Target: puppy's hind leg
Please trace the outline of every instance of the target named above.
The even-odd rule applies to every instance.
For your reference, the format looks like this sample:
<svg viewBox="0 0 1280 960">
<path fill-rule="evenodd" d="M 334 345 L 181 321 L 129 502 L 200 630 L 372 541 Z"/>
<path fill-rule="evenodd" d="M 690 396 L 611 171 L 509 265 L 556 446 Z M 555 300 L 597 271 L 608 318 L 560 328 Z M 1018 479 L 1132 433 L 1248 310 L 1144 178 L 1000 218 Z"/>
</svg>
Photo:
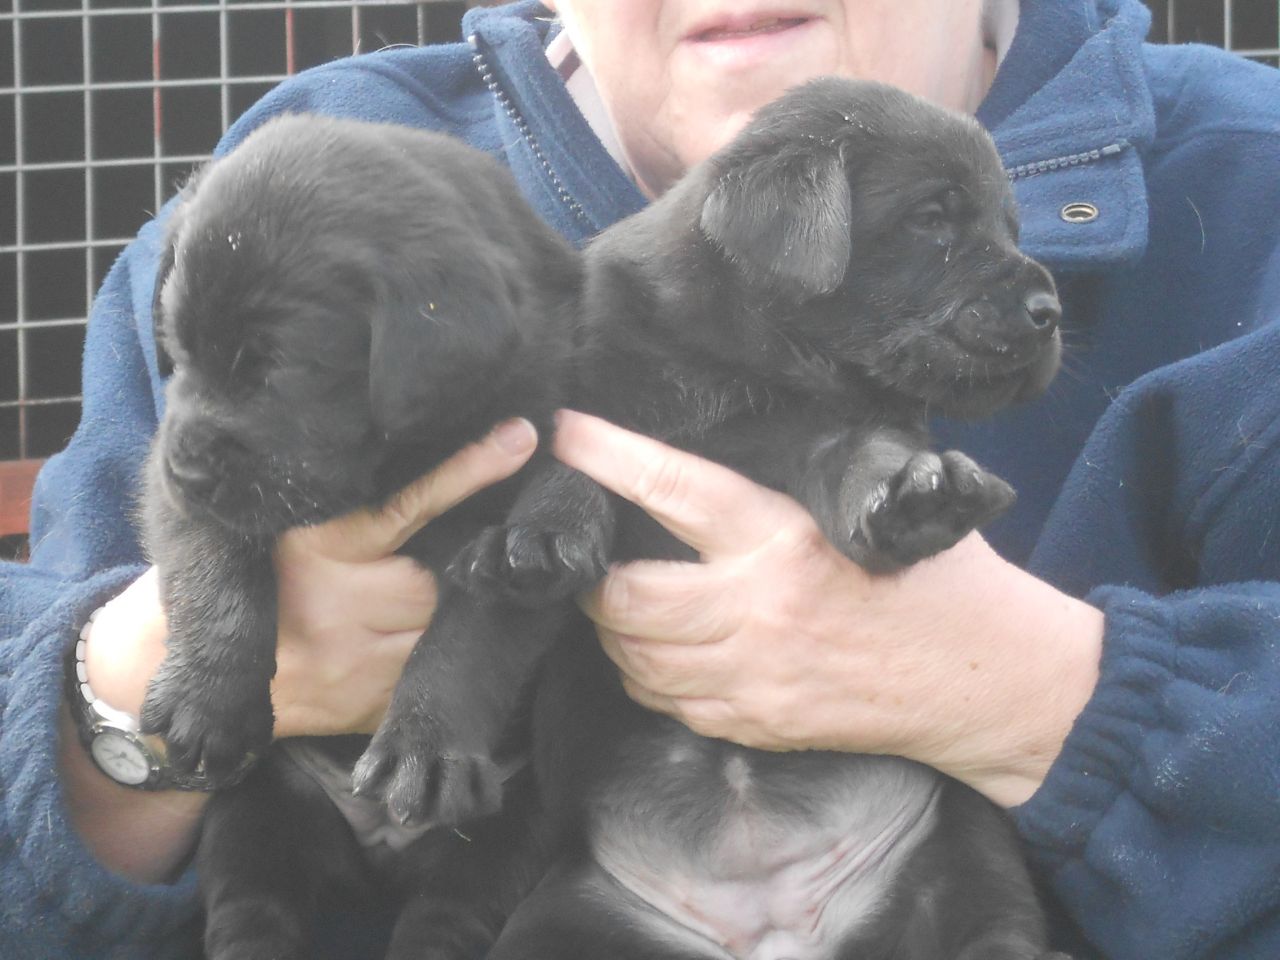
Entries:
<svg viewBox="0 0 1280 960">
<path fill-rule="evenodd" d="M 873 946 L 896 942 L 899 946 L 891 955 L 902 960 L 1072 960 L 1066 955 L 1050 951 L 1046 919 L 1024 861 L 1019 839 L 1006 815 L 986 799 L 957 781 L 944 781 L 937 827 L 911 858 L 895 885 L 900 898 L 898 907 L 880 917 L 882 939 L 872 941 Z M 852 960 L 868 955 L 865 941 L 844 955 Z"/>
<path fill-rule="evenodd" d="M 321 884 L 327 878 L 362 884 L 363 868 L 346 822 L 317 786 L 275 751 L 257 765 L 241 785 L 218 792 L 212 799 L 202 831 L 196 864 L 206 916 L 205 949 L 207 960 L 303 960 L 310 956 L 311 925 Z"/>
<path fill-rule="evenodd" d="M 485 956 L 507 919 L 545 874 L 551 844 L 548 821 L 538 811 L 532 772 L 528 767 L 512 778 L 502 813 L 457 829 L 432 831 L 402 856 L 402 868 L 417 877 L 407 877 L 408 894 L 397 918 L 386 960 L 472 960 Z"/>
</svg>

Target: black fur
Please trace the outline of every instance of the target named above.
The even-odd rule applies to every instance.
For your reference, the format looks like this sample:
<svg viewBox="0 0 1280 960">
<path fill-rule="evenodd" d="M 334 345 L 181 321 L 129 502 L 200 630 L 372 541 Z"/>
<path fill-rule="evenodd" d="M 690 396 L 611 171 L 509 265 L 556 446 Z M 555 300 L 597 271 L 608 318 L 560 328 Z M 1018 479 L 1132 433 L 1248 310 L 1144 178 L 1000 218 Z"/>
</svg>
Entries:
<svg viewBox="0 0 1280 960">
<path fill-rule="evenodd" d="M 539 875 L 543 854 L 527 771 L 504 784 L 495 766 L 487 793 L 470 792 L 465 840 L 444 798 L 434 800 L 443 826 L 425 833 L 400 856 L 362 857 L 346 823 L 313 780 L 270 743 L 276 621 L 272 547 L 282 529 L 385 503 L 389 496 L 505 417 L 521 414 L 548 428 L 569 351 L 569 322 L 579 289 L 579 255 L 527 208 L 509 174 L 488 157 L 447 137 L 403 128 L 309 117 L 285 117 L 252 134 L 234 153 L 204 169 L 185 191 L 172 221 L 155 304 L 161 364 L 172 369 L 163 421 L 147 469 L 145 524 L 150 554 L 159 567 L 170 628 L 167 657 L 143 704 L 143 726 L 164 735 L 176 767 L 226 779 L 251 755 L 272 751 L 243 784 L 214 796 L 199 853 L 210 960 L 306 957 L 310 917 L 323 890 L 338 880 L 396 896 L 405 906 L 390 956 L 472 957 L 494 938 L 502 919 Z M 412 658 L 438 704 L 456 690 L 485 715 L 487 688 L 499 704 L 529 668 L 516 636 L 496 673 L 474 677 L 450 643 L 431 640 L 462 615 L 474 629 L 498 610 L 464 614 L 474 603 L 441 577 L 440 615 Z M 513 479 L 472 498 L 402 550 L 439 573 L 460 544 L 505 516 L 521 480 Z M 402 821 L 420 812 L 421 788 L 402 801 L 392 781 L 389 802 Z M 321 745 L 350 768 L 368 738 Z M 551 633 L 563 610 L 524 618 Z"/>
<path fill-rule="evenodd" d="M 356 138 L 362 156 L 347 172 L 321 121 L 295 121 L 299 153 L 215 164 L 186 201 L 159 315 L 177 371 L 152 467 L 151 523 L 176 637 L 145 717 L 189 764 L 224 773 L 268 736 L 274 593 L 266 548 L 279 529 L 375 503 L 503 416 L 523 412 L 548 432 L 547 411 L 564 401 L 725 463 L 805 504 L 833 544 L 870 570 L 888 573 L 947 547 L 1009 505 L 1013 491 L 960 453 L 928 450 L 927 413 L 982 416 L 1042 391 L 1056 370 L 1058 305 L 1047 271 L 1018 252 L 1012 196 L 992 144 L 975 124 L 883 86 L 831 80 L 812 84 L 765 109 L 743 134 L 646 211 L 604 233 L 578 262 L 535 221 L 508 183 L 494 188 L 469 152 L 402 131 Z M 721 946 L 658 911 L 615 872 L 620 842 L 665 875 L 691 856 L 709 872 L 690 879 L 693 897 L 726 866 L 714 841 L 741 811 L 801 838 L 853 790 L 873 818 L 910 814 L 894 870 L 868 876 L 879 897 L 870 913 L 833 908 L 814 957 L 1031 960 L 1046 955 L 1042 923 L 1012 832 L 994 807 L 960 785 L 903 760 L 814 753 L 766 755 L 700 737 L 631 703 L 567 597 L 598 580 L 611 560 L 691 556 L 644 514 L 543 457 L 516 478 L 456 510 L 410 550 L 435 571 L 449 564 L 435 621 L 407 667 L 385 721 L 355 768 L 355 785 L 406 821 L 436 820 L 490 830 L 456 889 L 439 886 L 452 864 L 448 831 L 431 831 L 387 873 L 413 905 L 392 948 L 410 956 L 420 931 L 439 931 L 431 949 L 444 956 L 481 943 L 540 867 L 548 831 L 568 850 L 497 943 L 496 958 L 717 956 Z M 285 757 L 257 769 L 243 787 L 219 798 L 201 853 L 209 909 L 212 956 L 296 955 L 324 867 L 348 878 L 368 868 Z M 347 853 L 311 851 L 293 872 L 262 864 L 263 808 L 286 797 L 294 816 L 318 820 Z M 498 772 L 537 670 L 534 729 L 539 798 Z M 367 170 L 400 154 L 429 169 L 433 186 Z M 269 860 L 309 841 L 280 829 Z M 423 300 L 442 306 L 439 323 L 416 324 Z M 509 860 L 499 852 L 512 836 L 528 840 Z M 423 215 L 430 229 L 407 235 Z"/>
<path fill-rule="evenodd" d="M 800 500 L 835 546 L 869 570 L 888 573 L 948 547 L 1010 505 L 1012 489 L 957 451 L 930 452 L 925 423 L 930 412 L 978 418 L 1042 391 L 1057 369 L 1059 305 L 1049 273 L 1018 251 L 1014 200 L 994 147 L 977 124 L 885 86 L 828 79 L 808 85 L 761 111 L 737 139 L 645 211 L 606 232 L 586 249 L 587 281 L 572 397 L 574 405 L 714 459 Z M 549 806 L 563 813 L 572 851 L 516 914 L 492 955 L 497 960 L 568 960 L 606 953 L 613 958 L 751 956 L 924 960 L 1031 960 L 1048 956 L 1043 921 L 1013 833 L 996 808 L 959 783 L 903 760 L 820 753 L 768 754 L 706 739 L 628 702 L 588 627 L 556 646 L 540 684 L 535 724 L 540 782 Z M 466 547 L 451 569 L 483 597 L 532 604 L 586 587 L 598 578 L 599 558 L 695 558 L 650 520 L 569 470 L 550 470 L 525 488 L 509 522 Z M 808 919 L 769 934 L 792 939 L 770 948 L 724 903 L 784 879 L 767 866 L 810 833 L 821 850 L 824 818 L 848 816 L 861 804 L 869 825 L 830 841 L 877 844 L 896 835 L 878 868 L 862 868 L 838 905 L 815 896 Z M 750 868 L 724 862 L 748 823 Z"/>
</svg>

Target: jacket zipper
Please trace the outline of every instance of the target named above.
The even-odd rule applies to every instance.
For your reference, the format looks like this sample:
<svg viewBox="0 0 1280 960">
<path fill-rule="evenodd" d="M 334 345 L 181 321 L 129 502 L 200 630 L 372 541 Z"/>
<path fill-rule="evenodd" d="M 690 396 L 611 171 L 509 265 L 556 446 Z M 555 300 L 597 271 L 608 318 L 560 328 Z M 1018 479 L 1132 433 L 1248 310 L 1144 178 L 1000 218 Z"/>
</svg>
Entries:
<svg viewBox="0 0 1280 960">
<path fill-rule="evenodd" d="M 1010 180 L 1026 178 L 1053 171 L 1065 167 L 1082 165 L 1110 158 L 1118 155 L 1130 146 L 1129 140 L 1121 140 L 1100 148 L 1050 159 L 1023 164 L 1007 169 L 1007 175 Z"/>
<path fill-rule="evenodd" d="M 594 232 L 595 226 L 586 215 L 582 208 L 565 187 L 543 152 L 529 126 L 495 76 L 479 46 L 478 38 L 473 34 L 467 40 L 473 51 L 473 61 L 485 85 L 494 96 L 529 147 L 553 185 L 559 198 L 580 221 Z M 1067 167 L 1078 166 L 1117 156 L 1131 145 L 1128 140 L 1120 140 L 1103 147 L 1049 159 L 1021 164 L 1006 171 L 1010 181 L 1027 178 Z"/>
<path fill-rule="evenodd" d="M 573 215 L 593 233 L 597 230 L 578 202 L 565 187 L 542 150 L 529 126 L 497 79 L 480 48 L 478 39 L 473 33 L 467 40 L 473 51 L 473 61 L 483 82 L 496 99 L 527 144 L 552 184 L 560 200 L 566 205 Z"/>
</svg>

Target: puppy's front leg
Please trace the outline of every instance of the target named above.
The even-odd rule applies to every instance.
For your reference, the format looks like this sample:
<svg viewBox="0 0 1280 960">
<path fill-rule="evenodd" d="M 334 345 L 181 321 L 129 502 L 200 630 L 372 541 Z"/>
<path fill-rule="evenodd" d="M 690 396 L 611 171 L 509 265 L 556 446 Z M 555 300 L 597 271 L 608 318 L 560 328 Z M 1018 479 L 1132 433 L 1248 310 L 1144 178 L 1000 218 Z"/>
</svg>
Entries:
<svg viewBox="0 0 1280 960">
<path fill-rule="evenodd" d="M 565 599 L 594 585 L 604 576 L 614 547 L 615 509 L 607 492 L 592 479 L 548 457 L 536 465 L 503 525 L 486 528 L 455 557 L 448 570 L 450 578 L 479 597 L 534 607 Z"/>
<path fill-rule="evenodd" d="M 181 774 L 201 771 L 215 783 L 234 775 L 249 754 L 262 752 L 270 744 L 274 722 L 269 686 L 275 671 L 276 620 L 276 587 L 269 546 L 246 539 L 217 525 L 181 515 L 161 497 L 153 496 L 148 524 L 152 558 L 160 572 L 161 594 L 169 625 L 166 657 L 149 687 L 142 707 L 142 728 L 165 739 L 170 763 Z"/>
<path fill-rule="evenodd" d="M 430 626 L 412 652 L 394 692 L 388 712 L 353 773 L 355 792 L 383 796 L 391 813 L 402 822 L 438 821 L 452 826 L 495 812 L 502 806 L 504 771 L 496 759 L 538 666 L 572 609 L 567 602 L 532 610 L 480 601 L 447 582 L 442 582 L 439 602 Z"/>
<path fill-rule="evenodd" d="M 1012 504 L 1015 493 L 1008 484 L 958 451 L 932 452 L 909 432 L 888 428 L 851 432 L 837 440 L 825 442 L 816 450 L 793 495 L 807 506 L 832 543 L 865 568 L 879 573 L 899 569 L 951 547 L 971 531 L 992 520 Z"/>
</svg>

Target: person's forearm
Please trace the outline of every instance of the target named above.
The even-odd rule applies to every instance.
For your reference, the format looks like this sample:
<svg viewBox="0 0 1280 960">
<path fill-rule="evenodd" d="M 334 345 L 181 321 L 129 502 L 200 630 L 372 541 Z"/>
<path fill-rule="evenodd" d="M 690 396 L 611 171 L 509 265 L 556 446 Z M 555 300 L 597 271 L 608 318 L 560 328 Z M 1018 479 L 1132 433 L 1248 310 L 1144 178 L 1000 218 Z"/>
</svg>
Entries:
<svg viewBox="0 0 1280 960">
<path fill-rule="evenodd" d="M 1025 802 L 1038 790 L 1061 751 L 1063 744 L 1096 687 L 1101 649 L 1103 622 L 1102 613 L 1087 604 L 1067 598 L 1060 619 L 1043 636 L 1060 645 L 1050 663 L 1040 665 L 1046 674 L 1047 681 L 1042 688 L 1049 692 L 1036 703 L 1028 703 L 1026 730 L 1010 754 L 1006 768 L 982 772 L 971 785 L 1002 806 L 1011 807 Z"/>
<path fill-rule="evenodd" d="M 207 793 L 163 791 L 149 792 L 124 787 L 108 779 L 96 768 L 76 735 L 68 708 L 63 704 L 60 720 L 60 752 L 62 781 L 71 822 L 96 859 L 109 870 L 138 882 L 161 883 L 174 879 L 193 852 Z"/>
<path fill-rule="evenodd" d="M 172 880 L 189 858 L 198 834 L 200 818 L 209 796 L 200 792 L 144 791 L 117 785 L 98 770 L 76 734 L 68 705 L 63 704 L 60 720 L 60 766 L 67 808 L 74 827 L 101 865 L 133 881 L 158 883 Z M 94 623 L 86 651 L 86 668 L 96 695 L 115 708 L 138 717 L 148 681 L 164 655 L 165 622 L 157 599 L 153 570 L 105 607 Z"/>
<path fill-rule="evenodd" d="M 963 699 L 973 705 L 973 716 L 985 719 L 984 750 L 970 754 L 956 750 L 954 766 L 948 763 L 950 751 L 943 747 L 934 765 L 965 782 L 1002 806 L 1011 807 L 1027 801 L 1039 788 L 1097 684 L 1104 625 L 1103 612 L 1064 593 L 991 554 L 992 563 L 980 565 L 983 596 L 973 598 L 971 622 L 959 626 L 992 636 L 987 656 L 970 660 L 964 682 L 970 689 Z M 990 551 L 974 538 L 955 549 Z"/>
</svg>

